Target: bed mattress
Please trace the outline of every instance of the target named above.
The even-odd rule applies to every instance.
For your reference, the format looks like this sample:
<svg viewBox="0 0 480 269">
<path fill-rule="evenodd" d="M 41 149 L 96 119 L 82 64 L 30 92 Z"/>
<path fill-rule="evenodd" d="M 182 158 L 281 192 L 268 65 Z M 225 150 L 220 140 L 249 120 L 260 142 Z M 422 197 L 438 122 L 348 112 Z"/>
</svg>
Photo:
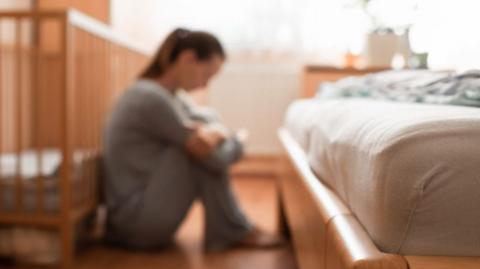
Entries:
<svg viewBox="0 0 480 269">
<path fill-rule="evenodd" d="M 314 173 L 327 185 L 332 188 L 349 207 L 381 250 L 385 252 L 414 255 L 480 256 L 480 109 L 455 106 L 400 103 L 362 99 L 333 99 L 327 100 L 313 99 L 294 102 L 288 109 L 285 121 L 285 127 L 304 150 Z"/>
</svg>

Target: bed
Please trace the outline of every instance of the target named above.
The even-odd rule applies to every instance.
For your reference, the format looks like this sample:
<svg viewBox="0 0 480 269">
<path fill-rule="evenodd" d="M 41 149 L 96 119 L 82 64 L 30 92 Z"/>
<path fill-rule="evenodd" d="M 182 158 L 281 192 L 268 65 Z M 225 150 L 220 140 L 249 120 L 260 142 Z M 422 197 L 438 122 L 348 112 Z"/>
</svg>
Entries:
<svg viewBox="0 0 480 269">
<path fill-rule="evenodd" d="M 480 179 L 478 175 L 480 158 L 480 109 L 468 107 L 440 105 L 415 104 L 351 98 L 347 100 L 332 99 L 328 100 L 312 99 L 296 101 L 288 109 L 284 126 L 278 133 L 285 150 L 285 156 L 280 187 L 284 210 L 291 231 L 300 268 L 480 268 Z"/>
</svg>

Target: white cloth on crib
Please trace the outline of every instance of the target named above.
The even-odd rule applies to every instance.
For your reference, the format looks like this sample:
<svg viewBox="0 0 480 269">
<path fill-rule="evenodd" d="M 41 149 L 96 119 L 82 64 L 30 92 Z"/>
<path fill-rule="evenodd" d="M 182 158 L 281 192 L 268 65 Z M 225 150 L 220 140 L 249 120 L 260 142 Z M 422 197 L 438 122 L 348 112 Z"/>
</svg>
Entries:
<svg viewBox="0 0 480 269">
<path fill-rule="evenodd" d="M 55 149 L 49 149 L 42 152 L 40 162 L 40 155 L 37 151 L 31 150 L 23 151 L 18 159 L 18 154 L 14 153 L 4 154 L 0 155 L 0 178 L 14 178 L 17 173 L 17 165 L 20 160 L 20 175 L 25 179 L 30 179 L 36 177 L 40 171 L 43 176 L 50 176 L 54 174 L 60 164 L 62 156 L 60 151 Z"/>
</svg>

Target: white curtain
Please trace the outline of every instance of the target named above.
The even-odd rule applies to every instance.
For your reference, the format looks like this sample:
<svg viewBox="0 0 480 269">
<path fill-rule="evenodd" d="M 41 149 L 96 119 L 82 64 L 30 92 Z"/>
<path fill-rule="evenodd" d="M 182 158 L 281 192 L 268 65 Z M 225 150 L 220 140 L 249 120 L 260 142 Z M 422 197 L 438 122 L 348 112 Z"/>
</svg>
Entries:
<svg viewBox="0 0 480 269">
<path fill-rule="evenodd" d="M 442 69 L 457 69 L 461 70 L 470 69 L 480 69 L 480 17 L 478 13 L 480 9 L 480 1 L 476 0 L 420 0 L 419 5 L 419 13 L 417 14 L 415 23 L 411 31 L 411 41 L 413 50 L 419 52 L 429 52 L 429 63 L 431 67 Z"/>
<path fill-rule="evenodd" d="M 0 0 L 0 10 L 25 10 L 30 8 L 31 6 L 31 0 Z"/>
<path fill-rule="evenodd" d="M 267 56 L 271 58 L 297 57 L 317 62 L 340 63 L 346 51 L 361 52 L 365 34 L 371 29 L 372 23 L 369 16 L 357 5 L 362 0 L 188 0 L 112 0 L 112 22 L 114 27 L 136 39 L 153 51 L 161 40 L 173 29 L 180 26 L 210 31 L 217 35 L 226 46 L 230 54 L 258 56 Z M 414 49 L 429 52 L 431 64 L 436 67 L 473 67 L 479 60 L 480 37 L 478 33 L 480 1 L 476 0 L 371 0 L 367 10 L 369 14 L 374 15 L 381 25 L 398 28 L 413 24 L 410 38 Z"/>
<path fill-rule="evenodd" d="M 178 0 L 174 1 L 152 0 L 144 0 L 140 6 L 132 1 L 129 8 L 126 0 L 114 0 L 114 23 L 121 28 L 131 28 L 130 35 L 143 35 L 153 47 L 171 30 L 179 26 L 208 30 L 219 36 L 230 52 L 257 55 L 290 56 L 307 55 L 314 55 L 326 60 L 330 60 L 345 52 L 352 47 L 358 47 L 359 40 L 368 26 L 368 20 L 361 10 L 348 7 L 352 0 L 244 0 L 240 1 L 222 0 Z M 125 20 L 125 16 L 136 16 L 137 19 Z M 135 9 L 135 14 L 127 14 Z"/>
</svg>

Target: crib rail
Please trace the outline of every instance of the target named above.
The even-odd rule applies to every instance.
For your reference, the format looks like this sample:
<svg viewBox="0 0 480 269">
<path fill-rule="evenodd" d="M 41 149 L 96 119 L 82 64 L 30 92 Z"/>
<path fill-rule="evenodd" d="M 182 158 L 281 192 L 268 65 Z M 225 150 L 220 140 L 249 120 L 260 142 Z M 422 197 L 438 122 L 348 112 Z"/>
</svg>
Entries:
<svg viewBox="0 0 480 269">
<path fill-rule="evenodd" d="M 123 89 L 134 79 L 147 60 L 146 52 L 113 33 L 109 28 L 86 16 L 81 13 L 72 10 L 68 14 L 69 29 L 67 38 L 72 41 L 69 48 L 70 58 L 70 79 L 69 84 L 72 89 L 72 98 L 68 107 L 73 110 L 70 130 L 77 130 L 72 134 L 73 149 L 81 155 L 85 152 L 87 153 L 83 161 L 87 168 L 86 174 L 88 179 L 94 179 L 97 169 L 96 165 L 102 146 L 101 141 L 104 122 L 110 108 Z M 98 198 L 95 180 L 85 181 L 84 189 L 79 189 L 79 196 L 76 202 L 78 209 L 80 205 L 90 206 L 84 201 L 89 201 L 91 205 L 96 204 Z"/>
<path fill-rule="evenodd" d="M 101 137 L 103 125 L 111 105 L 119 94 L 138 73 L 147 60 L 146 53 L 113 33 L 107 26 L 76 11 L 0 12 L 0 224 L 19 224 L 58 227 L 62 235 L 63 265 L 68 268 L 72 251 L 73 223 L 92 211 L 98 202 L 99 163 L 102 148 Z"/>
</svg>

